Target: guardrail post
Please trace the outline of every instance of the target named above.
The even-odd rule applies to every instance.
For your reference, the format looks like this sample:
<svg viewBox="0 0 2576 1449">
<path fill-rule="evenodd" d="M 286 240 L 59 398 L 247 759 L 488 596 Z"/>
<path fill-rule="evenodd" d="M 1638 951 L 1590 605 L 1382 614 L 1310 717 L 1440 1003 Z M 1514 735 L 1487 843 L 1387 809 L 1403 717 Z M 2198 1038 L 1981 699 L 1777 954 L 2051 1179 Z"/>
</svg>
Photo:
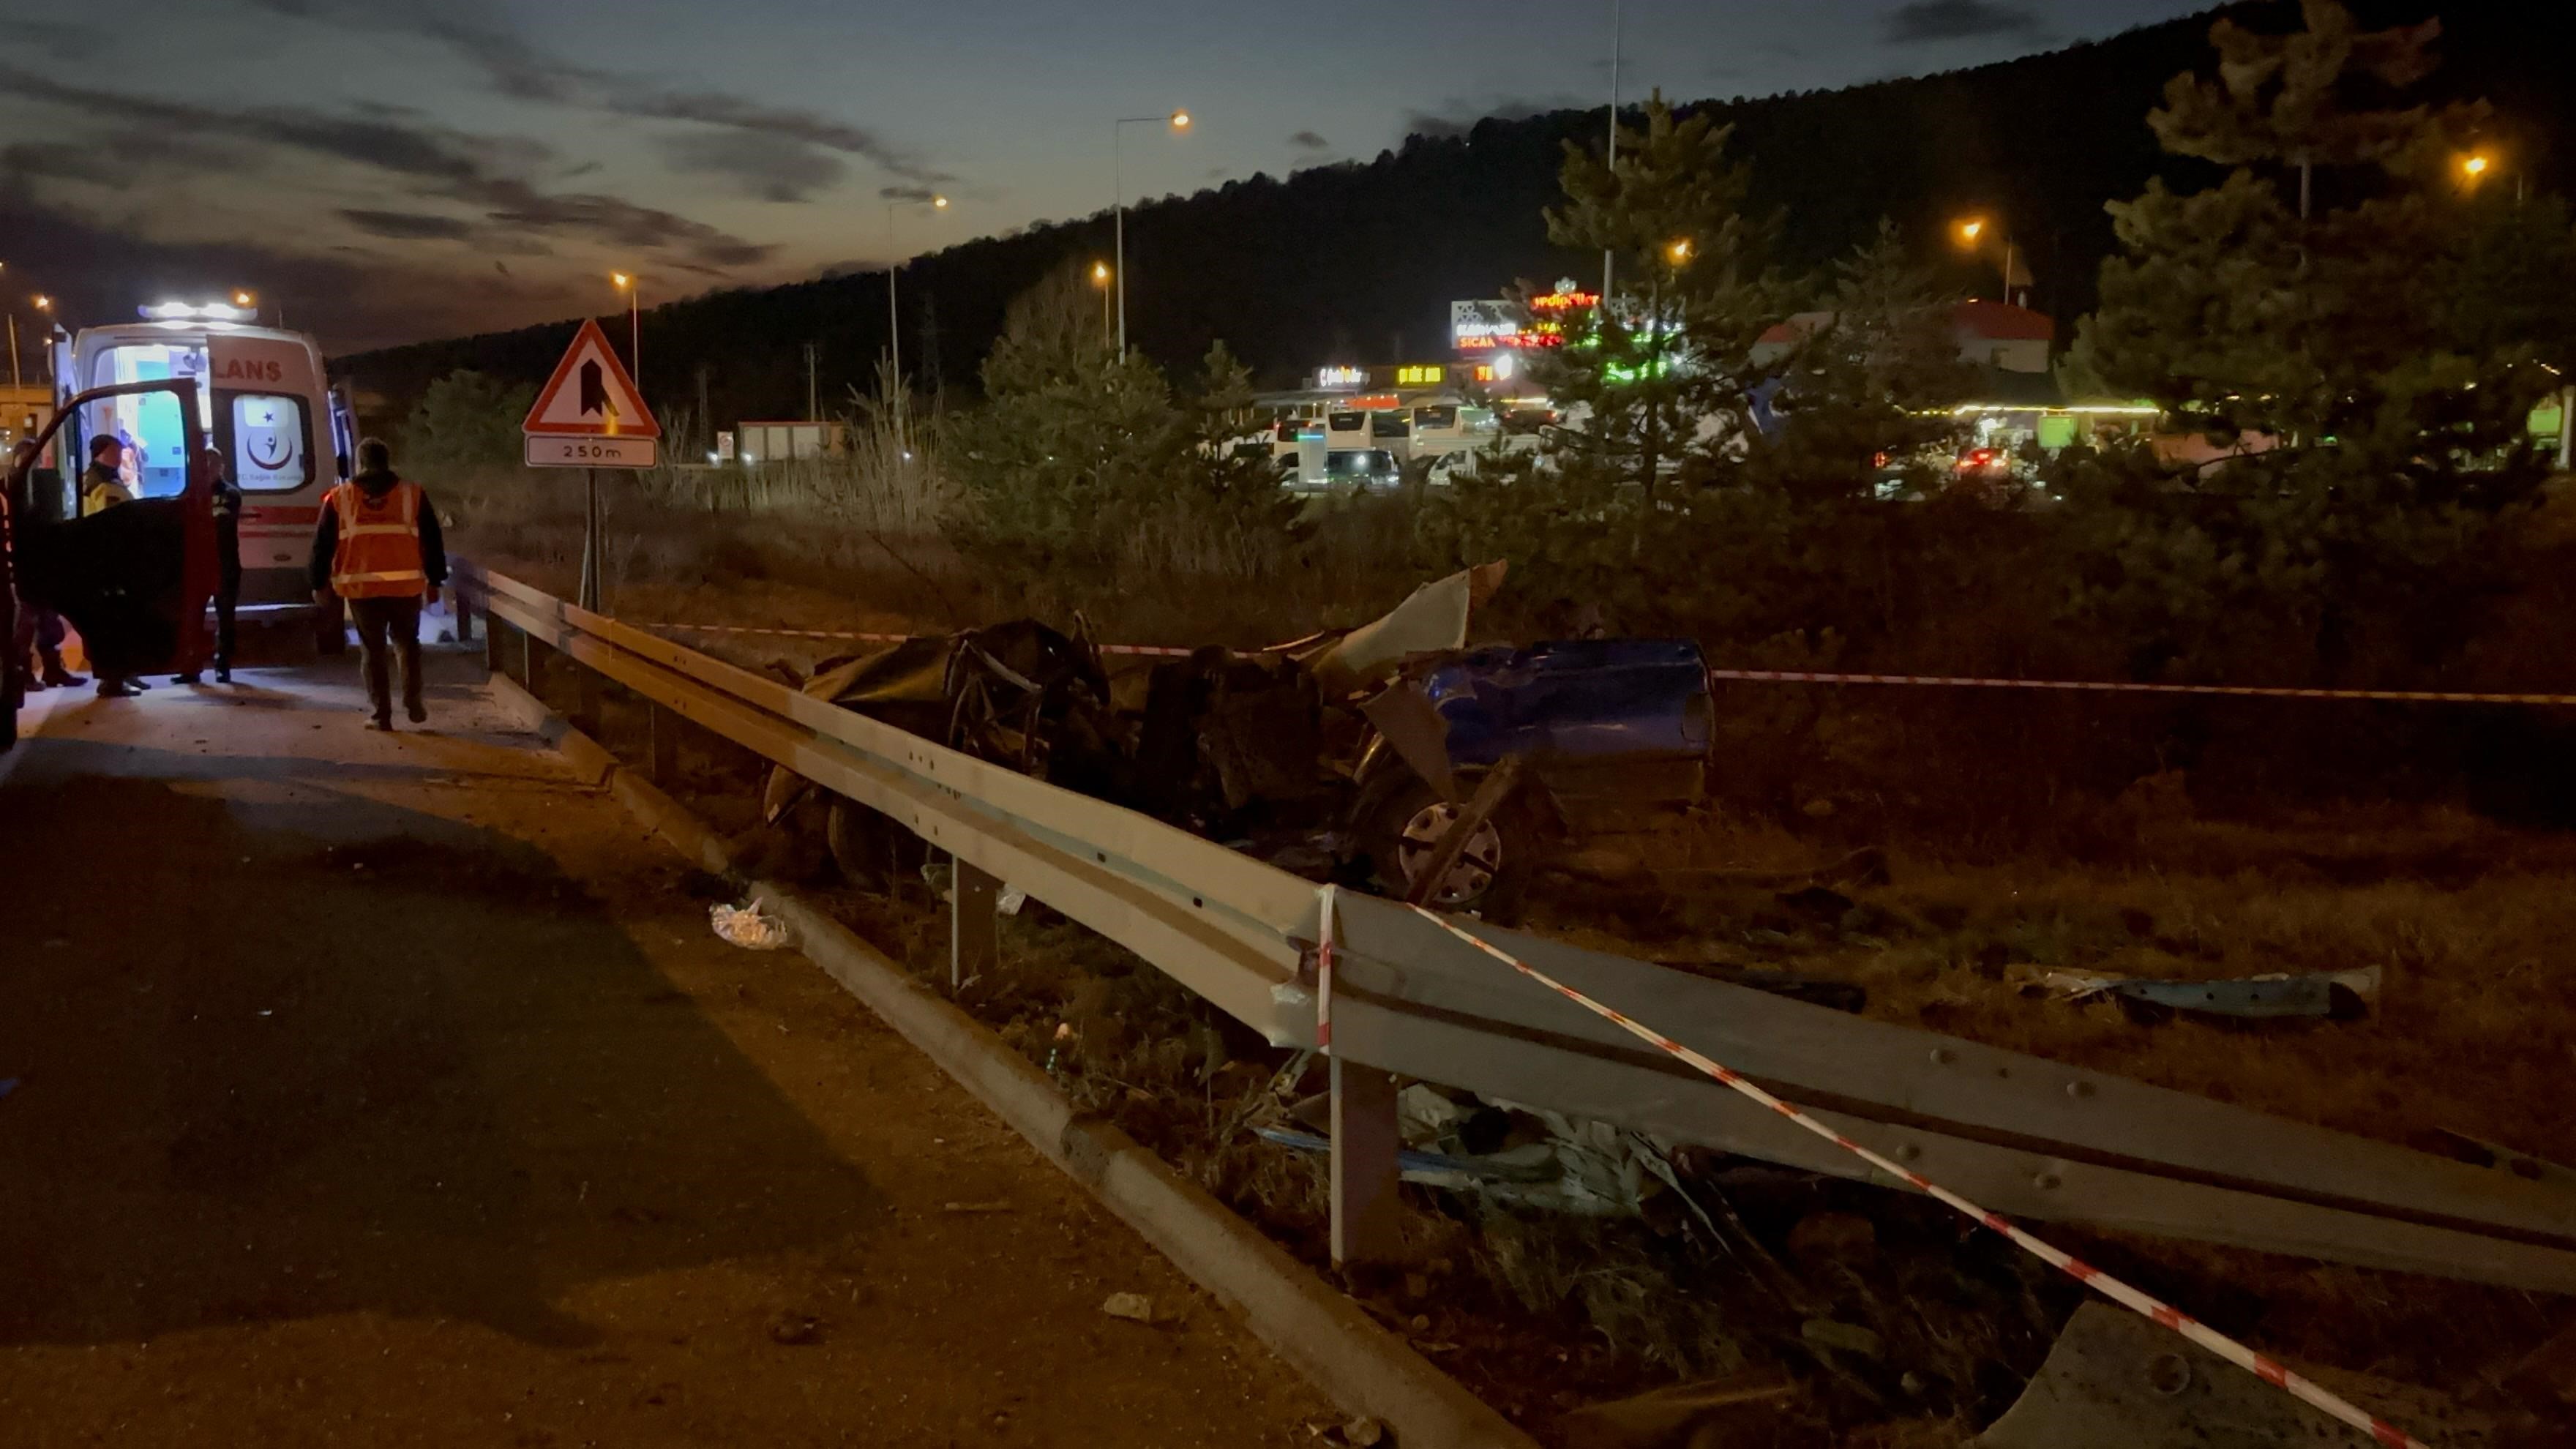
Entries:
<svg viewBox="0 0 2576 1449">
<path fill-rule="evenodd" d="M 993 972 L 998 962 L 998 920 L 996 898 L 999 882 L 989 874 L 952 855 L 951 991 L 960 990 L 967 980 Z"/>
<path fill-rule="evenodd" d="M 1334 1055 L 1330 1060 L 1330 1250 L 1334 1264 L 1391 1262 L 1400 1255 L 1397 1212 L 1400 1175 L 1396 1080 L 1393 1074 Z"/>
<path fill-rule="evenodd" d="M 520 632 L 521 656 L 521 685 L 533 697 L 542 698 L 543 648 L 531 630 L 523 628 Z"/>
<path fill-rule="evenodd" d="M 506 668 L 498 621 L 490 611 L 487 605 L 483 612 L 484 652 L 487 674 L 506 674 Z"/>
<path fill-rule="evenodd" d="M 647 776 L 654 784 L 668 788 L 677 778 L 680 716 L 665 706 L 647 701 L 648 750 L 647 755 Z"/>
<path fill-rule="evenodd" d="M 448 588 L 448 609 L 455 621 L 457 642 L 461 644 L 471 642 L 473 627 L 473 614 L 464 585 L 460 582 L 451 582 Z"/>
<path fill-rule="evenodd" d="M 576 726 L 595 741 L 600 738 L 602 708 L 601 679 L 597 671 L 576 662 L 573 667 L 575 696 L 572 718 Z"/>
</svg>

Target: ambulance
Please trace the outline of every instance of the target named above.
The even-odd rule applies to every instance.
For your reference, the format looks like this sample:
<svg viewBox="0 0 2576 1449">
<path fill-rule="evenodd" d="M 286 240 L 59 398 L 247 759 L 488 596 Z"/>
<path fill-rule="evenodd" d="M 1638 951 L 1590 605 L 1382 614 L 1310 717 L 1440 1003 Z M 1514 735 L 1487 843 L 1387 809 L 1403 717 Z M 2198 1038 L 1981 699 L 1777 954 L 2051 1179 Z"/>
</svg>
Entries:
<svg viewBox="0 0 2576 1449">
<path fill-rule="evenodd" d="M 321 352 L 311 335 L 256 326 L 254 312 L 230 305 L 171 302 L 142 307 L 137 322 L 87 328 L 52 347 L 56 396 L 65 400 L 105 388 L 164 380 L 195 382 L 196 431 L 222 456 L 225 474 L 244 496 L 238 528 L 242 579 L 239 616 L 244 625 L 310 616 L 319 647 L 334 653 L 343 638 L 337 610 L 316 610 L 307 576 L 308 555 L 323 496 L 350 473 L 355 441 L 347 395 L 329 385 Z M 98 397 L 73 409 L 51 450 L 62 479 L 61 517 L 77 511 L 77 479 L 94 437 L 111 436 L 125 444 L 127 483 L 138 499 L 178 496 L 189 478 L 178 392 L 147 390 Z"/>
</svg>

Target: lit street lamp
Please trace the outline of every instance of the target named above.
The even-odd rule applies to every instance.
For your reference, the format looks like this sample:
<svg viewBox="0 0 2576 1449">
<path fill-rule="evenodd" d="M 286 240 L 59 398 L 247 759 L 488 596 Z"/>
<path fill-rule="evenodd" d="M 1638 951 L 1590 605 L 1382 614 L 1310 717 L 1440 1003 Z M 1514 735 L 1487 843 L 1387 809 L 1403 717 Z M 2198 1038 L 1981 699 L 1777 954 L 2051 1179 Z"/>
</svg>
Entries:
<svg viewBox="0 0 2576 1449">
<path fill-rule="evenodd" d="M 2015 249 L 2009 231 L 2001 232 L 2003 244 L 2002 278 L 2003 282 L 2003 299 L 2008 305 L 2014 302 L 2013 292 L 2015 265 Z M 1979 242 L 1988 224 L 1983 218 L 1972 218 L 1958 224 L 1957 233 L 1961 245 L 1973 255 L 1980 250 Z"/>
<path fill-rule="evenodd" d="M 2464 188 L 2475 190 L 2499 162 L 2489 152 L 2479 151 L 2466 154 L 2458 161 Z M 2518 170 L 2515 174 L 2515 199 L 2518 204 L 2524 200 L 2524 177 Z"/>
<path fill-rule="evenodd" d="M 1119 118 L 1113 123 L 1114 271 L 1118 351 L 1122 359 L 1127 349 L 1123 239 L 1123 160 L 1121 144 L 1125 127 L 1137 124 L 1164 124 L 1174 131 L 1185 131 L 1193 122 L 1187 110 L 1177 110 L 1166 116 Z"/>
<path fill-rule="evenodd" d="M 630 304 L 630 347 L 629 368 L 632 380 L 640 393 L 641 387 L 640 360 L 640 282 L 636 276 L 622 271 L 611 272 L 611 279 L 614 286 L 628 295 Z"/>
<path fill-rule="evenodd" d="M 1112 271 L 1106 263 L 1095 261 L 1091 271 L 1092 284 L 1102 293 L 1104 340 L 1107 340 L 1112 328 L 1110 287 L 1112 278 Z"/>
<path fill-rule="evenodd" d="M 899 389 L 903 387 L 900 357 L 900 327 L 897 294 L 897 277 L 902 261 L 896 242 L 896 208 L 899 202 L 907 200 L 926 205 L 935 210 L 945 210 L 951 203 L 944 195 L 933 194 L 925 198 L 918 195 L 898 195 L 893 187 L 885 190 L 888 246 L 887 280 L 889 315 L 889 351 L 894 377 L 894 385 Z M 901 441 L 902 425 L 898 414 L 898 440 Z"/>
</svg>

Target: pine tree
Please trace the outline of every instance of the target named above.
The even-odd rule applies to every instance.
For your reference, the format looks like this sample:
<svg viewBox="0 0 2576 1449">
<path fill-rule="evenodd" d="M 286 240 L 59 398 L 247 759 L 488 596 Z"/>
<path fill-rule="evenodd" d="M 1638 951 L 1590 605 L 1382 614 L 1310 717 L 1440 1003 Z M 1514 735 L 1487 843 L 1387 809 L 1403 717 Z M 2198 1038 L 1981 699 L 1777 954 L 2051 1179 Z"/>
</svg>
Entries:
<svg viewBox="0 0 2576 1449">
<path fill-rule="evenodd" d="M 2536 270 L 2507 255 L 2540 245 L 2565 256 L 2564 217 L 2551 209 L 2518 226 L 2498 226 L 2462 184 L 2455 160 L 2485 118 L 2484 106 L 2406 106 L 2403 91 L 2432 71 L 2438 24 L 2363 33 L 2337 0 L 2306 0 L 2304 32 L 2265 37 L 2223 20 L 2212 28 L 2221 63 L 2216 78 L 2178 77 L 2149 121 L 2168 150 L 2233 166 L 2220 185 L 2186 194 L 2154 181 L 2139 199 L 2110 206 L 2122 250 L 2101 268 L 2102 307 L 2080 327 L 2077 362 L 2116 388 L 2163 405 L 2173 424 L 2248 453 L 2222 467 L 2160 473 L 2143 457 L 2068 482 L 2086 516 L 2094 556 L 2080 608 L 2125 619 L 2150 641 L 2143 668 L 2182 656 L 2247 658 L 2303 640 L 2315 667 L 2340 669 L 2364 619 L 2408 616 L 2422 653 L 2466 624 L 2426 612 L 2432 599 L 2458 601 L 2499 516 L 2532 498 L 2545 470 L 2524 433 L 2529 408 L 2556 380 L 2539 367 L 2530 289 L 2503 283 Z"/>
<path fill-rule="evenodd" d="M 1883 221 L 1877 236 L 1836 263 L 1820 300 L 1825 316 L 1809 334 L 1769 369 L 1778 381 L 1769 398 L 1779 423 L 1774 433 L 1745 454 L 1756 480 L 1807 503 L 1846 501 L 1869 497 L 1882 470 L 1901 470 L 1916 490 L 1929 488 L 1921 464 L 1928 454 L 1947 451 L 1962 431 L 1952 409 L 1974 392 L 1979 369 L 1961 357 L 1952 316 L 1957 297 L 1938 283 L 1933 269 L 1909 252 L 1893 223 Z"/>
<path fill-rule="evenodd" d="M 1785 315 L 1793 296 L 1764 265 L 1770 227 L 1743 214 L 1749 170 L 1726 157 L 1731 131 L 1704 113 L 1680 120 L 1658 94 L 1646 107 L 1643 131 L 1619 128 L 1616 163 L 1569 141 L 1559 179 L 1566 202 L 1545 212 L 1550 242 L 1586 256 L 1610 255 L 1615 290 L 1587 315 L 1569 319 L 1566 344 L 1542 357 L 1535 379 L 1578 419 L 1584 449 L 1637 485 L 1649 503 L 1670 474 L 1705 470 L 1709 442 L 1749 428 L 1752 390 L 1762 380 L 1748 357 L 1761 332 Z"/>
</svg>

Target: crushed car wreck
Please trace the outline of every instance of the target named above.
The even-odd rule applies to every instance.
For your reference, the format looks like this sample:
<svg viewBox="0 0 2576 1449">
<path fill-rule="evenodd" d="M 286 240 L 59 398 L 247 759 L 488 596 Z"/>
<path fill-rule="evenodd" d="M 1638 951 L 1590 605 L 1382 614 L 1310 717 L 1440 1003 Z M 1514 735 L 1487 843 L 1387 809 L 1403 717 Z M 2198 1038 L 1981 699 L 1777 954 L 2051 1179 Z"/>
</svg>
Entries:
<svg viewBox="0 0 2576 1449">
<path fill-rule="evenodd" d="M 1633 828 L 1704 799 L 1713 718 L 1704 662 L 1692 641 L 1604 639 L 1468 648 L 1470 613 L 1500 585 L 1500 565 L 1435 580 L 1375 623 L 1252 652 L 1213 647 L 1114 676 L 1080 627 L 1071 637 L 1030 620 L 902 642 L 864 656 L 828 662 L 803 684 L 805 691 L 951 747 L 1153 815 L 1297 871 L 1451 909 L 1506 916 L 1550 852 L 1599 832 Z M 865 885 L 901 863 L 907 837 L 853 802 L 831 799 L 822 811 L 832 856 L 847 875 Z M 777 823 L 815 792 L 781 767 L 766 788 L 763 818 Z"/>
</svg>

